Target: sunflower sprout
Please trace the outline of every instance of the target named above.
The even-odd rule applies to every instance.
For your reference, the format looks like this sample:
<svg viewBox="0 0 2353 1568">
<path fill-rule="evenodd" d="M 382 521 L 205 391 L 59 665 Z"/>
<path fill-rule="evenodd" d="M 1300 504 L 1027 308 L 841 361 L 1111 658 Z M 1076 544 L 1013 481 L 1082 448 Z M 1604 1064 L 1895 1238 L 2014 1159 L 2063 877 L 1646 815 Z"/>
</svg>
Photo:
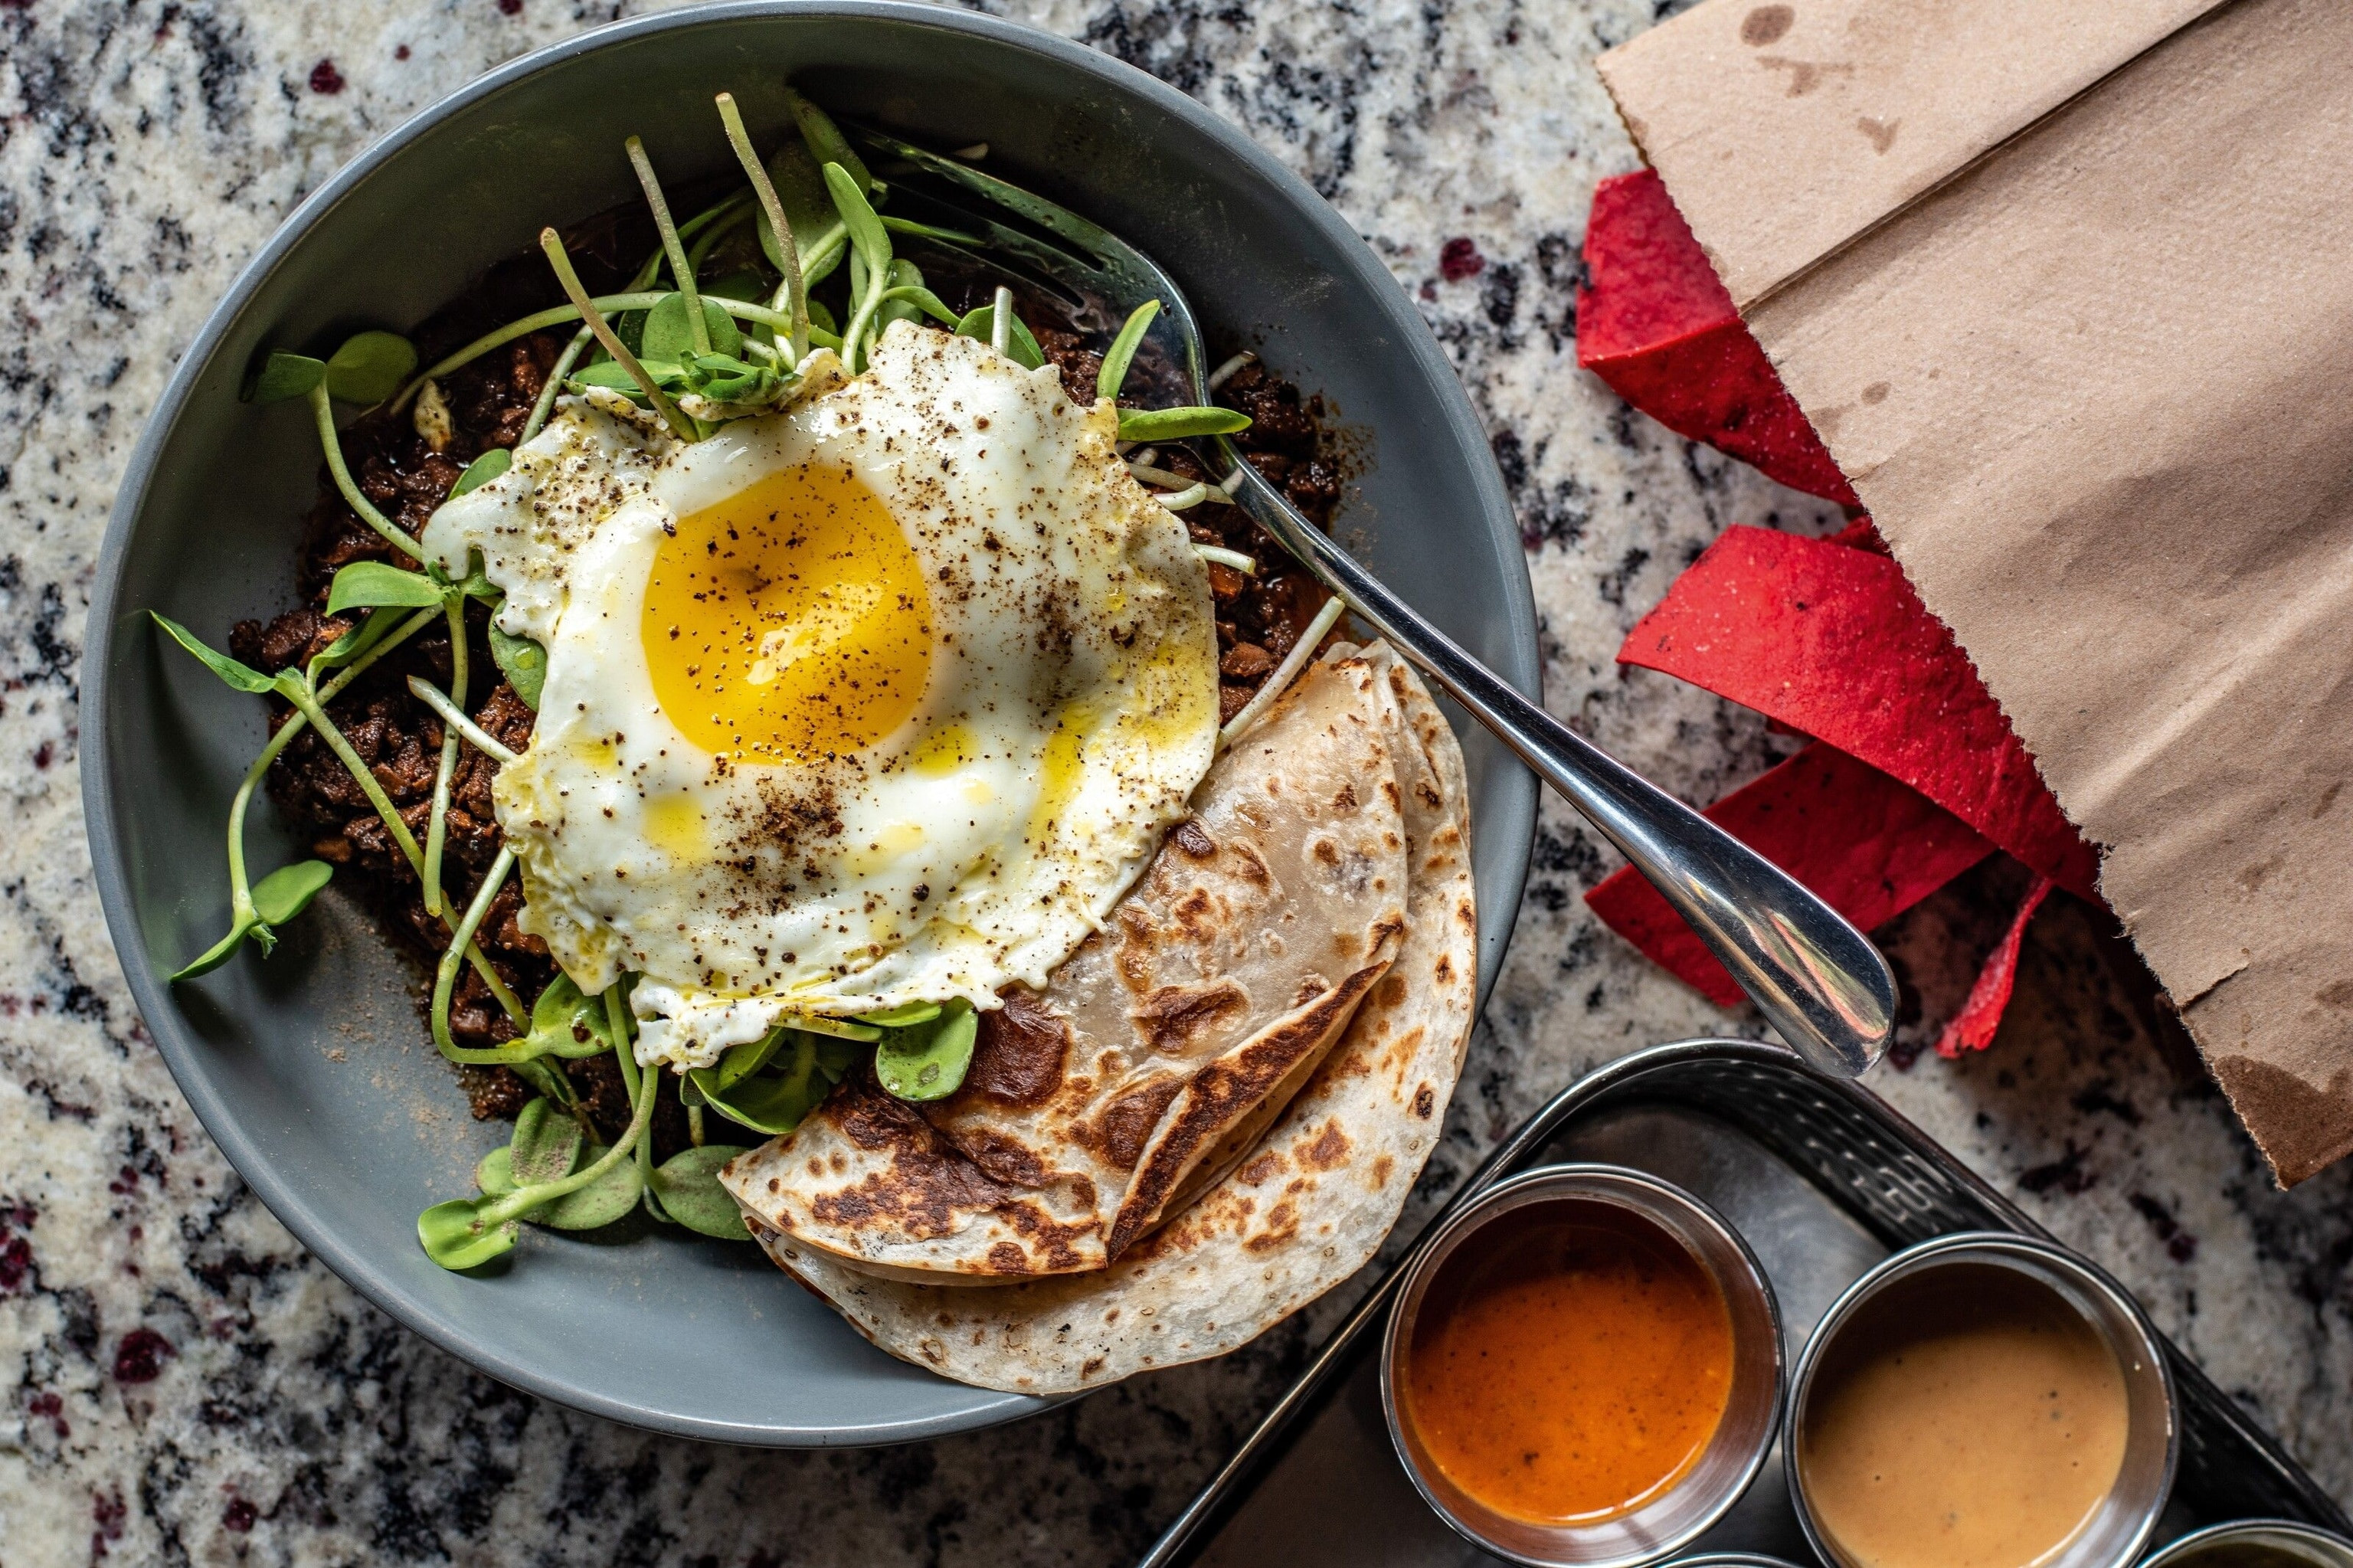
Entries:
<svg viewBox="0 0 2353 1568">
<path fill-rule="evenodd" d="M 1197 542 L 1192 545 L 1193 553 L 1202 560 L 1226 566 L 1247 576 L 1256 576 L 1257 565 L 1254 557 L 1238 551 Z"/>
<path fill-rule="evenodd" d="M 516 762 L 520 756 L 483 730 L 441 691 L 413 674 L 407 678 L 407 685 L 412 694 L 425 703 L 460 736 L 480 751 L 505 767 Z"/>
<path fill-rule="evenodd" d="M 682 296 L 688 319 L 690 337 L 698 355 L 711 353 L 712 345 L 693 273 L 659 182 L 640 139 L 633 134 L 625 140 L 625 149 L 641 185 L 670 266 L 676 289 Z"/>
<path fill-rule="evenodd" d="M 1315 649 L 1345 610 L 1337 597 L 1328 599 L 1255 695 L 1219 732 L 1219 748 L 1232 746 L 1271 708 L 1314 655 Z"/>
</svg>

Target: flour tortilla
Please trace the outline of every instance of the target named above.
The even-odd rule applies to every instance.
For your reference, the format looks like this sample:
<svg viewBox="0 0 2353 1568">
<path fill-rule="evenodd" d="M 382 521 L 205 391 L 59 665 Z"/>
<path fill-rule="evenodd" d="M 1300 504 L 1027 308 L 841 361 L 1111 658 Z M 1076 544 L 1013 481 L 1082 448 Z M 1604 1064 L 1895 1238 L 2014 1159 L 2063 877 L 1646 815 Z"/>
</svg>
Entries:
<svg viewBox="0 0 2353 1568">
<path fill-rule="evenodd" d="M 1379 644 L 1361 654 L 1398 698 L 1401 791 L 1410 860 L 1406 938 L 1394 963 L 1359 1007 L 1345 1033 L 1254 1149 L 1201 1196 L 1102 1270 L 1018 1284 L 954 1288 L 882 1278 L 805 1245 L 751 1214 L 746 1221 L 774 1260 L 832 1301 L 872 1341 L 899 1357 L 968 1383 L 1035 1395 L 1083 1392 L 1135 1373 L 1220 1354 L 1242 1344 L 1352 1275 L 1374 1255 L 1435 1145 L 1474 1018 L 1477 923 L 1461 758 L 1451 733 L 1416 675 Z"/>
<path fill-rule="evenodd" d="M 1193 798 L 1193 813 L 1113 911 L 1110 925 L 1055 969 L 1043 993 L 1009 992 L 1006 1011 L 988 1016 L 965 1088 L 945 1102 L 919 1108 L 891 1097 L 862 1070 L 795 1130 L 735 1160 L 721 1178 L 748 1213 L 802 1245 L 894 1277 L 980 1284 L 1102 1268 L 1248 1147 L 1313 1071 L 1388 969 L 1405 938 L 1409 878 L 1401 753 L 1418 749 L 1381 666 L 1360 658 L 1317 664 L 1254 729 L 1219 759 Z"/>
</svg>

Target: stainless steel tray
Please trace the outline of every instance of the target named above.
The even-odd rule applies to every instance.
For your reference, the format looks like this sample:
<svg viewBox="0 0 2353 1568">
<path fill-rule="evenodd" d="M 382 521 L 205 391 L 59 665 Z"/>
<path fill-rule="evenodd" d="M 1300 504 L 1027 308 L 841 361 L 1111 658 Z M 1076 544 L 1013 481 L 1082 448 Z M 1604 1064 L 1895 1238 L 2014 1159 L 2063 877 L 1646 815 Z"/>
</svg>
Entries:
<svg viewBox="0 0 2353 1568">
<path fill-rule="evenodd" d="M 1950 1231 L 1999 1229 L 2047 1238 L 2045 1232 L 1869 1091 L 1814 1072 L 1784 1046 L 1757 1042 L 1703 1040 L 1658 1046 L 1597 1070 L 1566 1090 L 1511 1135 L 1448 1204 L 1450 1210 L 1511 1173 L 1562 1160 L 1599 1160 L 1646 1170 L 1694 1192 L 1741 1231 L 1762 1262 L 1778 1298 L 1791 1357 L 1842 1288 L 1888 1253 Z M 1138 1567 L 1347 1564 L 1347 1568 L 1495 1563 L 1444 1526 L 1416 1494 L 1389 1446 L 1377 1390 L 1377 1331 L 1402 1269 L 1402 1257 L 1365 1298 L 1223 1467 L 1166 1530 Z M 2288 1518 L 2353 1534 L 2353 1520 L 2170 1341 L 2166 1342 L 2181 1402 L 2182 1444 L 2175 1489 L 2155 1539 L 2161 1543 L 2209 1521 L 2244 1517 Z M 1740 1503 L 1690 1552 L 1762 1552 L 1799 1563 L 1817 1562 L 1798 1529 L 1777 1453 Z"/>
</svg>

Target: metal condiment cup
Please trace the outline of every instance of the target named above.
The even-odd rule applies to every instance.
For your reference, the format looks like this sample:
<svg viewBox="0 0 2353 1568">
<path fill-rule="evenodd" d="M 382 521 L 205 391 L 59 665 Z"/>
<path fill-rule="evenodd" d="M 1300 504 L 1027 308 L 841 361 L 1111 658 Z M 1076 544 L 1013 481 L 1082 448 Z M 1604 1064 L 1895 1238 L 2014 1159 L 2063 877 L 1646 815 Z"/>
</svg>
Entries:
<svg viewBox="0 0 2353 1568">
<path fill-rule="evenodd" d="M 1857 1280 L 1831 1307 L 1806 1344 L 1791 1377 L 1788 1436 L 1784 1452 L 1789 1495 L 1806 1537 L 1825 1562 L 1844 1568 L 1862 1567 L 1831 1541 L 1815 1520 L 1805 1485 L 1803 1437 L 1814 1378 L 1825 1353 L 1867 1302 L 1895 1283 L 1948 1268 L 1993 1266 L 2015 1271 L 2049 1287 L 2083 1316 L 2107 1344 L 2123 1373 L 2127 1403 L 2127 1439 L 2116 1479 L 2095 1514 L 2062 1547 L 2032 1568 L 2121 1568 L 2133 1563 L 2153 1532 L 2171 1487 L 2179 1442 L 2175 1390 L 2160 1340 L 2133 1296 L 2101 1269 L 2050 1243 L 2010 1233 L 1947 1234 L 1892 1255 Z"/>
<path fill-rule="evenodd" d="M 2353 1541 L 2307 1524 L 2290 1520 L 2256 1519 L 2226 1522 L 2207 1527 L 2173 1541 L 2144 1559 L 2139 1568 L 2190 1568 L 2191 1560 L 2211 1549 L 2237 1545 L 2268 1549 L 2288 1555 L 2318 1568 L 2353 1568 Z"/>
<path fill-rule="evenodd" d="M 1636 1568 L 1670 1558 L 1716 1522 L 1736 1502 L 1762 1467 L 1778 1429 L 1783 1367 L 1778 1306 L 1765 1274 L 1746 1245 L 1725 1221 L 1690 1193 L 1637 1170 L 1578 1163 L 1541 1168 L 1500 1183 L 1451 1218 L 1408 1268 L 1387 1328 L 1382 1354 L 1382 1402 L 1392 1442 L 1409 1478 L 1439 1516 L 1476 1546 L 1534 1568 Z M 1429 1287 L 1453 1252 L 1478 1231 L 1513 1210 L 1567 1201 L 1622 1208 L 1681 1245 L 1715 1281 L 1727 1308 L 1735 1352 L 1724 1415 L 1699 1460 L 1666 1491 L 1625 1514 L 1593 1523 L 1553 1524 L 1531 1521 L 1493 1509 L 1450 1480 L 1428 1455 L 1405 1415 L 1400 1390 L 1417 1317 Z"/>
</svg>

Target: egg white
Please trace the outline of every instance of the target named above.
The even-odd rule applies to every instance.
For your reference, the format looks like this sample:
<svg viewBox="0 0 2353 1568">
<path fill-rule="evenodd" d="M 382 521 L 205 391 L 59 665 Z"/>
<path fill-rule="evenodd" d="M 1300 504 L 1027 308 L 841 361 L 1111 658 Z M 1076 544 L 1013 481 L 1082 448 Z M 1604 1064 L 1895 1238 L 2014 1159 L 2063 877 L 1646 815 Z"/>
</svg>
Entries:
<svg viewBox="0 0 2353 1568">
<path fill-rule="evenodd" d="M 955 997 L 988 1008 L 1008 982 L 1036 986 L 1093 930 L 1155 851 L 1213 758 L 1218 712 L 1212 599 L 1183 524 L 1134 482 L 1115 450 L 1115 410 L 1071 405 L 1052 367 L 1029 372 L 977 342 L 899 323 L 883 334 L 866 375 L 846 381 L 828 355 L 806 367 L 804 397 L 782 415 L 730 424 L 702 443 L 678 444 L 609 404 L 567 403 L 503 477 L 441 508 L 424 535 L 427 551 L 461 573 L 473 551 L 507 598 L 501 626 L 547 648 L 547 676 L 531 747 L 498 777 L 492 798 L 525 878 L 523 924 L 586 990 L 636 970 L 640 1060 L 702 1066 L 794 1012 L 839 1017 Z M 929 676 L 910 716 L 870 746 L 778 762 L 703 750 L 661 706 L 640 632 L 650 571 L 677 521 L 810 461 L 845 463 L 884 505 L 913 549 L 929 594 Z"/>
</svg>

